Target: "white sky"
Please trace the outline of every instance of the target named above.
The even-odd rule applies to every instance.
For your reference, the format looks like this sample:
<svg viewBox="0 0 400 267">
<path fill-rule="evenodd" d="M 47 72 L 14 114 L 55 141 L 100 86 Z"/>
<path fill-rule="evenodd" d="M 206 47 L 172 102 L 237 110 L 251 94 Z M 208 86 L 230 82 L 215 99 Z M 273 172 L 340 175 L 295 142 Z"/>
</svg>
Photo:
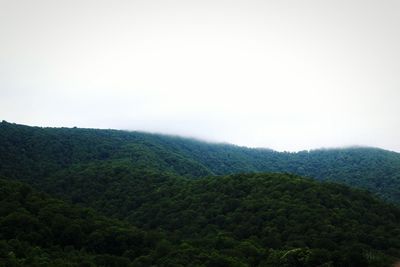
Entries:
<svg viewBox="0 0 400 267">
<path fill-rule="evenodd" d="M 0 0 L 0 118 L 12 122 L 43 126 L 70 126 L 140 130 L 176 134 L 249 146 L 267 147 L 279 150 L 294 150 L 353 145 L 376 146 L 400 152 L 400 1 L 368 0 L 301 1 L 295 0 L 258 1 L 252 0 L 176 0 L 110 1 L 66 0 Z"/>
</svg>

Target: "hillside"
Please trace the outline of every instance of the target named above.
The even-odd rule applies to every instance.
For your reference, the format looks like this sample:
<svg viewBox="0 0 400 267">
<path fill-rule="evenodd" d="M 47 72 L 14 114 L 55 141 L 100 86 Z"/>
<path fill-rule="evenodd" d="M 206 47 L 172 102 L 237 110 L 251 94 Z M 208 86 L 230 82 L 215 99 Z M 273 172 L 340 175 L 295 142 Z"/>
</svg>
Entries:
<svg viewBox="0 0 400 267">
<path fill-rule="evenodd" d="M 71 205 L 38 192 L 26 185 L 0 178 L 0 266 L 94 266 L 128 266 L 134 259 L 146 254 L 155 249 L 158 241 L 152 235 L 120 221 L 106 218 L 97 214 L 92 210 Z"/>
<path fill-rule="evenodd" d="M 382 202 L 361 191 L 356 191 L 337 184 L 321 183 L 300 177 L 280 174 L 261 174 L 212 177 L 197 180 L 174 177 L 163 177 L 134 174 L 120 165 L 96 169 L 90 168 L 69 176 L 63 183 L 63 198 L 68 199 L 71 194 L 73 201 L 96 209 L 111 216 L 125 218 L 124 222 L 103 217 L 90 210 L 71 205 L 38 192 L 23 184 L 0 179 L 0 261 L 20 266 L 111 266 L 307 266 L 388 266 L 400 256 L 400 209 Z"/>
<path fill-rule="evenodd" d="M 342 185 L 278 172 L 293 172 L 314 173 L 326 180 L 336 180 L 364 187 L 371 186 L 373 180 L 382 180 L 382 195 L 392 200 L 397 187 L 390 191 L 386 186 L 396 180 L 398 154 L 377 149 L 359 148 L 292 153 L 280 153 L 269 150 L 244 148 L 230 145 L 212 144 L 184 138 L 133 132 L 68 128 L 44 128 L 24 126 L 2 122 L 0 126 L 0 177 L 0 192 L 0 266 L 95 266 L 268 266 L 305 267 L 326 266 L 342 267 L 389 266 L 400 258 L 400 208 L 386 203 L 367 192 Z M 244 171 L 253 173 L 224 175 Z M 277 173 L 254 173 L 271 170 Z"/>
<path fill-rule="evenodd" d="M 400 203 L 400 154 L 380 149 L 366 148 L 326 149 L 294 153 L 278 152 L 266 149 L 253 149 L 225 144 L 214 144 L 191 139 L 162 135 L 123 131 L 69 128 L 46 128 L 32 127 L 8 123 L 3 121 L 0 125 L 0 174 L 40 185 L 42 178 L 71 167 L 75 164 L 79 164 L 113 160 L 128 162 L 136 169 L 143 169 L 157 172 L 189 177 L 201 177 L 209 175 L 221 175 L 250 172 L 286 172 L 311 177 L 317 179 L 343 183 L 355 187 L 366 189 L 389 201 Z"/>
</svg>

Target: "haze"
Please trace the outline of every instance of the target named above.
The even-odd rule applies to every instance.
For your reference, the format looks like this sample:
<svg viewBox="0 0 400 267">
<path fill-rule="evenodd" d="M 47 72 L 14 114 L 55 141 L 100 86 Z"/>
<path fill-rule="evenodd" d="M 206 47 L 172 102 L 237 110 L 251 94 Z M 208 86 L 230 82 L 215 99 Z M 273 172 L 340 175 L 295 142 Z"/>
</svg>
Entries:
<svg viewBox="0 0 400 267">
<path fill-rule="evenodd" d="M 70 126 L 140 130 L 182 135 L 249 146 L 266 147 L 279 150 L 295 150 L 354 145 L 375 146 L 400 152 L 400 1 L 337 1 L 257 1 L 253 0 L 233 1 L 148 0 L 144 1 L 39 1 L 0 0 L 0 118 L 12 122 L 43 126 Z"/>
</svg>

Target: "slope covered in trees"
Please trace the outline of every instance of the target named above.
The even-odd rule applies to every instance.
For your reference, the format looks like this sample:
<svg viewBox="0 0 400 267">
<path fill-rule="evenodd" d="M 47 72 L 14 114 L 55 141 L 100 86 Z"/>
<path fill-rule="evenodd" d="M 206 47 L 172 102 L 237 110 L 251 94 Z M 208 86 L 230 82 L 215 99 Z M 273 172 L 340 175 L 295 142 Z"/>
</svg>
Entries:
<svg viewBox="0 0 400 267">
<path fill-rule="evenodd" d="M 24 184 L 0 178 L 0 266 L 32 267 L 69 266 L 99 266 L 122 267 L 127 266 L 136 267 L 159 266 L 249 266 L 249 261 L 244 255 L 231 255 L 218 248 L 194 243 L 184 239 L 170 239 L 171 234 L 164 231 L 154 230 L 144 231 L 124 222 L 98 215 L 93 210 L 71 205 L 38 192 Z M 390 257 L 381 256 L 380 260 L 384 262 L 391 262 Z M 238 240 L 232 240 L 233 244 L 240 246 L 242 242 Z M 259 256 L 268 257 L 264 250 Z M 203 239 L 204 244 L 210 239 Z"/>
<path fill-rule="evenodd" d="M 128 266 L 133 259 L 146 254 L 150 250 L 155 248 L 157 242 L 148 234 L 134 227 L 116 220 L 108 219 L 102 216 L 97 215 L 93 210 L 80 208 L 52 198 L 42 193 L 37 192 L 28 186 L 23 184 L 0 179 L 0 266 L 93 266 L 91 264 L 113 266 Z"/>
<path fill-rule="evenodd" d="M 266 149 L 253 149 L 224 144 L 213 144 L 184 138 L 135 132 L 71 128 L 46 128 L 32 127 L 2 122 L 0 126 L 0 174 L 10 177 L 28 180 L 40 184 L 40 179 L 77 164 L 114 160 L 129 162 L 136 169 L 143 169 L 161 173 L 167 173 L 190 177 L 201 177 L 209 175 L 220 175 L 249 172 L 287 172 L 319 179 L 344 183 L 352 186 L 366 189 L 389 201 L 400 203 L 400 154 L 375 148 L 357 148 L 317 150 L 294 153 L 281 153 Z"/>
<path fill-rule="evenodd" d="M 110 165 L 103 169 L 89 168 L 70 174 L 70 179 L 62 183 L 66 188 L 61 196 L 84 205 L 91 206 L 110 216 L 124 218 L 126 223 L 97 215 L 91 210 L 79 208 L 37 192 L 24 184 L 0 180 L 0 260 L 20 266 L 104 266 L 310 266 L 388 266 L 400 256 L 400 209 L 386 204 L 361 191 L 356 191 L 342 185 L 323 183 L 291 175 L 277 174 L 247 174 L 197 179 L 153 175 L 142 173 L 132 173 L 121 165 L 115 166 Z"/>
<path fill-rule="evenodd" d="M 288 172 L 320 175 L 326 180 L 340 180 L 351 184 L 361 180 L 360 188 L 371 186 L 371 181 L 382 181 L 383 195 L 391 199 L 397 191 L 387 191 L 388 182 L 396 182 L 398 154 L 375 149 L 320 150 L 312 152 L 280 153 L 269 150 L 244 148 L 230 145 L 211 144 L 189 139 L 125 131 L 30 127 L 2 122 L 0 126 L 0 175 L 9 179 L 0 179 L 0 265 L 11 266 L 288 266 L 389 266 L 400 257 L 400 210 L 398 206 L 388 204 L 366 192 L 327 182 L 323 183 L 314 180 L 280 172 Z M 245 174 L 223 175 L 245 171 L 250 172 L 273 171 L 277 174 Z"/>
</svg>

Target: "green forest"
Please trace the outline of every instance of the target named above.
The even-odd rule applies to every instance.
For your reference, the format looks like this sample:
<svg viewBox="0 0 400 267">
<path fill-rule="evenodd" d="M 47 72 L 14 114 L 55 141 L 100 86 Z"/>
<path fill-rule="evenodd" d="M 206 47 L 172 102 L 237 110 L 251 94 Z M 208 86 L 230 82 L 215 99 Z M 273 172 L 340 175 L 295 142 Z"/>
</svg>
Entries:
<svg viewBox="0 0 400 267">
<path fill-rule="evenodd" d="M 265 149 L 255 149 L 226 144 L 214 144 L 186 138 L 137 132 L 72 128 L 50 128 L 32 127 L 10 123 L 3 121 L 0 125 L 0 175 L 27 181 L 31 183 L 77 164 L 82 164 L 113 160 L 129 162 L 132 168 L 161 173 L 168 173 L 179 176 L 197 178 L 212 175 L 225 175 L 239 173 L 258 173 L 267 172 L 290 173 L 313 178 L 319 180 L 337 182 L 367 190 L 390 202 L 400 203 L 400 154 L 382 149 L 361 147 L 304 151 L 296 153 L 281 152 Z"/>
<path fill-rule="evenodd" d="M 391 266 L 400 259 L 400 154 L 375 148 L 359 148 L 327 149 L 294 153 L 210 143 L 180 137 L 125 131 L 71 128 L 47 128 L 24 126 L 3 121 L 0 125 L 0 266 L 228 266 L 303 266 L 312 267 Z"/>
</svg>

